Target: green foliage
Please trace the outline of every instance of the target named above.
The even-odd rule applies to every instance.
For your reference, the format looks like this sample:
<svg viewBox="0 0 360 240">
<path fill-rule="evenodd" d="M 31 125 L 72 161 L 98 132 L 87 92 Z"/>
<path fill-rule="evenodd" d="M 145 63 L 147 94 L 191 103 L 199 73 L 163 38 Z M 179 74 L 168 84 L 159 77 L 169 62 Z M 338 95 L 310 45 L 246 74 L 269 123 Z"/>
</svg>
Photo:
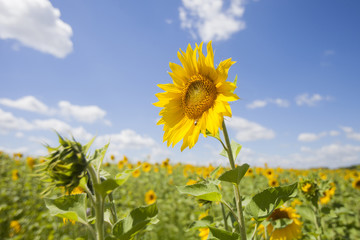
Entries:
<svg viewBox="0 0 360 240">
<path fill-rule="evenodd" d="M 121 240 L 131 240 L 141 231 L 145 229 L 149 224 L 155 224 L 159 221 L 156 217 L 158 213 L 158 210 L 156 204 L 151 205 L 145 206 L 133 209 L 128 216 L 123 219 L 119 220 L 113 227 L 112 232 L 114 238 Z"/>
<path fill-rule="evenodd" d="M 210 231 L 212 235 L 213 236 L 209 238 L 211 239 L 228 240 L 238 240 L 240 235 L 234 232 L 229 232 L 225 230 L 217 228 L 211 227 L 209 227 Z"/>
<path fill-rule="evenodd" d="M 184 194 L 188 194 L 193 196 L 199 199 L 207 201 L 215 201 L 217 202 L 222 200 L 222 196 L 221 194 L 218 186 L 212 183 L 198 183 L 196 184 L 184 186 L 178 186 L 177 188 L 180 193 Z"/>
<path fill-rule="evenodd" d="M 85 202 L 86 198 L 86 194 L 78 194 L 74 195 L 65 195 L 54 199 L 46 198 L 45 201 L 46 206 L 49 210 L 51 215 L 83 223 L 83 224 L 87 224 L 86 211 L 86 206 Z"/>
<path fill-rule="evenodd" d="M 238 166 L 234 169 L 229 170 L 223 173 L 218 179 L 222 181 L 233 183 L 239 185 L 242 178 L 243 178 L 249 167 L 249 165 L 248 164 L 244 164 L 240 166 Z"/>
<path fill-rule="evenodd" d="M 277 187 L 273 188 L 269 188 L 255 195 L 247 205 L 245 209 L 247 213 L 257 221 L 261 221 L 269 217 L 274 210 L 283 204 L 288 200 L 296 196 L 297 183 L 295 183 L 290 185 Z"/>
<path fill-rule="evenodd" d="M 235 161 L 242 147 L 241 145 L 236 142 L 237 141 L 232 140 L 231 143 L 232 154 L 233 156 L 234 161 Z M 227 158 L 228 158 L 228 153 L 226 149 L 223 149 L 221 153 L 219 154 L 221 155 Z"/>
</svg>

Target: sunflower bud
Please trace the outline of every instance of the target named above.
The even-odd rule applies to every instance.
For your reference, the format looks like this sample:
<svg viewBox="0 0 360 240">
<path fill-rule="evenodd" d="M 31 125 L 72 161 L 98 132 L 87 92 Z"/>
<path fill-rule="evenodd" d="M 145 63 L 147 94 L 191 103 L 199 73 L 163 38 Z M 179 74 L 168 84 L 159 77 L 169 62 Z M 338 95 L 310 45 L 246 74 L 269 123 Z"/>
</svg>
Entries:
<svg viewBox="0 0 360 240">
<path fill-rule="evenodd" d="M 48 146 L 49 155 L 45 157 L 45 161 L 41 170 L 43 174 L 43 178 L 46 182 L 50 182 L 50 186 L 44 191 L 45 193 L 50 191 L 54 186 L 59 187 L 64 187 L 66 191 L 70 192 L 79 185 L 80 180 L 86 175 L 87 162 L 85 157 L 86 149 L 79 143 L 74 140 L 64 139 L 58 133 L 60 145 L 55 148 Z"/>
<path fill-rule="evenodd" d="M 317 200 L 319 196 L 319 188 L 316 182 L 309 180 L 305 180 L 299 183 L 299 189 L 302 193 L 306 199 L 312 202 L 317 202 Z"/>
</svg>

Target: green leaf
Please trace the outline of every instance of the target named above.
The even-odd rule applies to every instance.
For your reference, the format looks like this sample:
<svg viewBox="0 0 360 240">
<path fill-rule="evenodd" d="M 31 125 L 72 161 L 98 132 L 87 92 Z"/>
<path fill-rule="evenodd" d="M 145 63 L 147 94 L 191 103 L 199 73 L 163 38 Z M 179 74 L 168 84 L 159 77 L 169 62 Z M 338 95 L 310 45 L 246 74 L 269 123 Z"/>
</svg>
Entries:
<svg viewBox="0 0 360 240">
<path fill-rule="evenodd" d="M 249 166 L 248 164 L 244 164 L 240 166 L 237 166 L 236 168 L 229 170 L 225 172 L 218 178 L 219 180 L 233 183 L 239 185 L 240 182 L 243 177 L 249 168 Z"/>
<path fill-rule="evenodd" d="M 126 182 L 133 172 L 139 168 L 141 167 L 139 165 L 139 167 L 132 169 L 128 169 L 124 171 L 123 172 L 118 174 L 115 176 L 115 180 L 119 186 L 123 185 Z"/>
<path fill-rule="evenodd" d="M 104 198 L 118 187 L 124 184 L 131 175 L 133 171 L 134 171 L 138 168 L 134 169 L 128 169 L 116 175 L 114 180 L 111 178 L 104 181 L 99 184 L 95 184 L 94 186 L 97 192 L 99 192 L 102 196 Z"/>
<path fill-rule="evenodd" d="M 275 220 L 271 221 L 271 223 L 275 230 L 276 229 L 280 229 L 284 228 L 293 223 L 293 219 L 283 218 L 282 218 Z"/>
<path fill-rule="evenodd" d="M 210 174 L 210 178 L 215 179 L 217 173 L 221 168 L 221 166 L 219 166 L 213 170 Z"/>
<path fill-rule="evenodd" d="M 206 228 L 211 225 L 213 221 L 213 217 L 211 216 L 207 216 L 205 217 L 200 220 L 194 222 L 189 226 L 189 230 L 195 230 L 201 228 Z"/>
<path fill-rule="evenodd" d="M 94 184 L 94 189 L 95 187 L 96 192 L 99 192 L 103 198 L 104 198 L 119 186 L 115 180 L 113 179 L 108 179 L 98 184 Z"/>
<path fill-rule="evenodd" d="M 234 161 L 235 161 L 242 147 L 242 146 L 233 140 L 232 139 L 231 144 L 232 153 L 233 157 Z M 227 149 L 223 149 L 221 153 L 219 154 L 221 155 L 227 158 L 228 158 L 228 154 L 226 150 Z"/>
<path fill-rule="evenodd" d="M 252 197 L 251 201 L 246 205 L 245 211 L 257 221 L 261 221 L 265 219 L 270 216 L 273 211 L 284 203 L 291 198 L 295 197 L 297 194 L 297 183 L 294 184 L 283 186 L 273 188 L 269 188 L 259 193 Z"/>
<path fill-rule="evenodd" d="M 156 218 L 158 211 L 156 204 L 146 206 L 133 209 L 128 216 L 123 219 L 119 220 L 113 227 L 112 231 L 114 236 L 115 236 L 120 240 L 130 240 L 134 238 L 141 230 L 145 229 L 147 225 L 155 224 L 159 221 Z"/>
<path fill-rule="evenodd" d="M 219 130 L 216 135 L 212 134 L 210 131 L 206 130 L 206 135 L 212 137 L 213 137 L 219 140 L 220 141 L 222 141 L 220 137 L 220 135 Z"/>
<path fill-rule="evenodd" d="M 107 150 L 109 146 L 110 142 L 103 147 L 99 149 L 96 149 L 93 155 L 90 160 L 91 161 L 95 161 L 96 169 L 98 170 L 102 164 L 104 158 Z"/>
<path fill-rule="evenodd" d="M 87 144 L 83 146 L 83 152 L 85 155 L 88 151 L 90 147 L 93 143 L 96 137 L 95 135 Z"/>
<path fill-rule="evenodd" d="M 83 224 L 87 224 L 86 213 L 86 205 L 85 203 L 86 195 L 84 192 L 83 194 L 69 195 L 62 196 L 54 199 L 46 198 L 45 197 L 45 202 L 46 206 L 49 210 L 52 216 L 56 216 L 61 218 L 65 218 L 83 223 Z"/>
<path fill-rule="evenodd" d="M 229 232 L 222 229 L 211 227 L 209 227 L 210 231 L 214 237 L 220 240 L 237 240 L 239 239 L 239 235 L 238 234 L 234 232 L 234 233 Z"/>
<path fill-rule="evenodd" d="M 210 183 L 198 183 L 196 184 L 184 186 L 178 186 L 177 188 L 180 193 L 184 194 L 188 194 L 194 196 L 199 199 L 209 201 L 221 201 L 222 197 L 222 196 L 219 189 L 217 185 Z"/>
<path fill-rule="evenodd" d="M 300 205 L 302 206 L 298 206 L 297 209 L 298 212 L 301 217 L 310 221 L 310 222 L 314 222 L 315 220 L 315 214 L 314 210 L 310 207 L 305 205 Z"/>
</svg>

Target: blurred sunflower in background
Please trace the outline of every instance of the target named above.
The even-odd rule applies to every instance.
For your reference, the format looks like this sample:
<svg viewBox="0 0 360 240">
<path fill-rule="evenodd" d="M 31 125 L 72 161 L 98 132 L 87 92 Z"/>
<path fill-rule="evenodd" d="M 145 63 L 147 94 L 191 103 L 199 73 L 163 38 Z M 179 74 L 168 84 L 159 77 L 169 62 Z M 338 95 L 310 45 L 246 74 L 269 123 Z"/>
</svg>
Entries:
<svg viewBox="0 0 360 240">
<path fill-rule="evenodd" d="M 188 45 L 186 52 L 184 52 L 180 49 L 178 56 L 182 66 L 174 63 L 170 63 L 171 72 L 169 73 L 174 83 L 166 84 L 160 84 L 157 86 L 166 91 L 155 95 L 160 100 L 153 105 L 164 108 L 158 113 L 162 118 L 158 121 L 158 125 L 163 125 L 164 135 L 163 140 L 167 141 L 167 145 L 174 145 L 183 140 L 181 151 L 188 147 L 192 148 L 197 141 L 200 133 L 203 133 L 205 137 L 208 130 L 212 135 L 217 135 L 219 128 L 222 129 L 223 116 L 232 117 L 232 112 L 228 102 L 237 100 L 240 97 L 233 93 L 236 87 L 234 83 L 226 81 L 228 76 L 229 69 L 235 62 L 230 58 L 222 61 L 215 70 L 214 63 L 214 55 L 211 42 L 207 43 L 207 57 L 202 52 L 203 43 L 195 46 L 194 50 Z"/>
<path fill-rule="evenodd" d="M 146 192 L 145 196 L 145 200 L 146 204 L 150 205 L 154 203 L 155 202 L 156 202 L 157 197 L 154 191 L 152 190 L 148 190 L 150 191 Z"/>
<path fill-rule="evenodd" d="M 360 190 L 360 177 L 356 179 L 352 182 L 352 184 L 353 188 Z"/>
</svg>

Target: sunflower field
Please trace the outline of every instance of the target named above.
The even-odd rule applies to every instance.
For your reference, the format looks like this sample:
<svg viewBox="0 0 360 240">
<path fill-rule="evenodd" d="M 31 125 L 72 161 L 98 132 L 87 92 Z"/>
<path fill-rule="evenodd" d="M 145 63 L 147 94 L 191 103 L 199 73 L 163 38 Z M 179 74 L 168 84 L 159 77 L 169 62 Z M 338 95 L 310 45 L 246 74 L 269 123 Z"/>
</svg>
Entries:
<svg viewBox="0 0 360 240">
<path fill-rule="evenodd" d="M 289 199 L 273 211 L 265 223 L 257 225 L 252 217 L 245 213 L 247 239 L 265 239 L 265 228 L 272 233 L 267 239 L 360 239 L 360 169 L 319 169 L 301 170 L 265 167 L 249 167 L 239 186 L 245 196 L 242 200 L 245 211 L 252 202 L 250 198 L 266 189 L 276 189 L 282 186 L 291 186 L 290 183 L 299 182 Z M 136 206 L 150 206 L 156 203 L 157 211 L 156 221 L 139 231 L 132 239 L 239 239 L 229 235 L 216 238 L 216 232 L 208 230 L 219 228 L 230 229 L 229 225 L 233 223 L 232 216 L 225 212 L 222 202 L 201 200 L 188 194 L 181 194 L 180 186 L 191 186 L 204 181 L 212 181 L 217 183 L 227 203 L 233 205 L 234 200 L 227 196 L 226 192 L 232 192 L 232 184 L 225 181 L 216 181 L 228 168 L 174 164 L 168 159 L 153 164 L 146 162 L 135 162 L 124 157 L 117 159 L 113 155 L 102 164 L 102 170 L 108 174 L 114 176 L 122 172 L 133 170 L 126 183 L 113 191 L 112 198 L 117 210 L 117 218 L 122 219 Z M 92 239 L 91 235 L 83 223 L 56 216 L 46 207 L 43 195 L 46 183 L 40 181 L 36 173 L 36 166 L 45 160 L 19 154 L 9 155 L 5 153 L 0 153 L 0 239 Z M 52 196 L 63 195 L 65 190 L 60 187 L 53 190 Z M 81 193 L 85 190 L 78 187 L 71 194 Z M 319 195 L 317 203 L 312 202 L 314 193 Z M 92 216 L 87 207 L 85 214 Z M 109 218 L 106 210 L 105 219 Z M 89 217 L 89 222 L 94 220 Z"/>
</svg>

